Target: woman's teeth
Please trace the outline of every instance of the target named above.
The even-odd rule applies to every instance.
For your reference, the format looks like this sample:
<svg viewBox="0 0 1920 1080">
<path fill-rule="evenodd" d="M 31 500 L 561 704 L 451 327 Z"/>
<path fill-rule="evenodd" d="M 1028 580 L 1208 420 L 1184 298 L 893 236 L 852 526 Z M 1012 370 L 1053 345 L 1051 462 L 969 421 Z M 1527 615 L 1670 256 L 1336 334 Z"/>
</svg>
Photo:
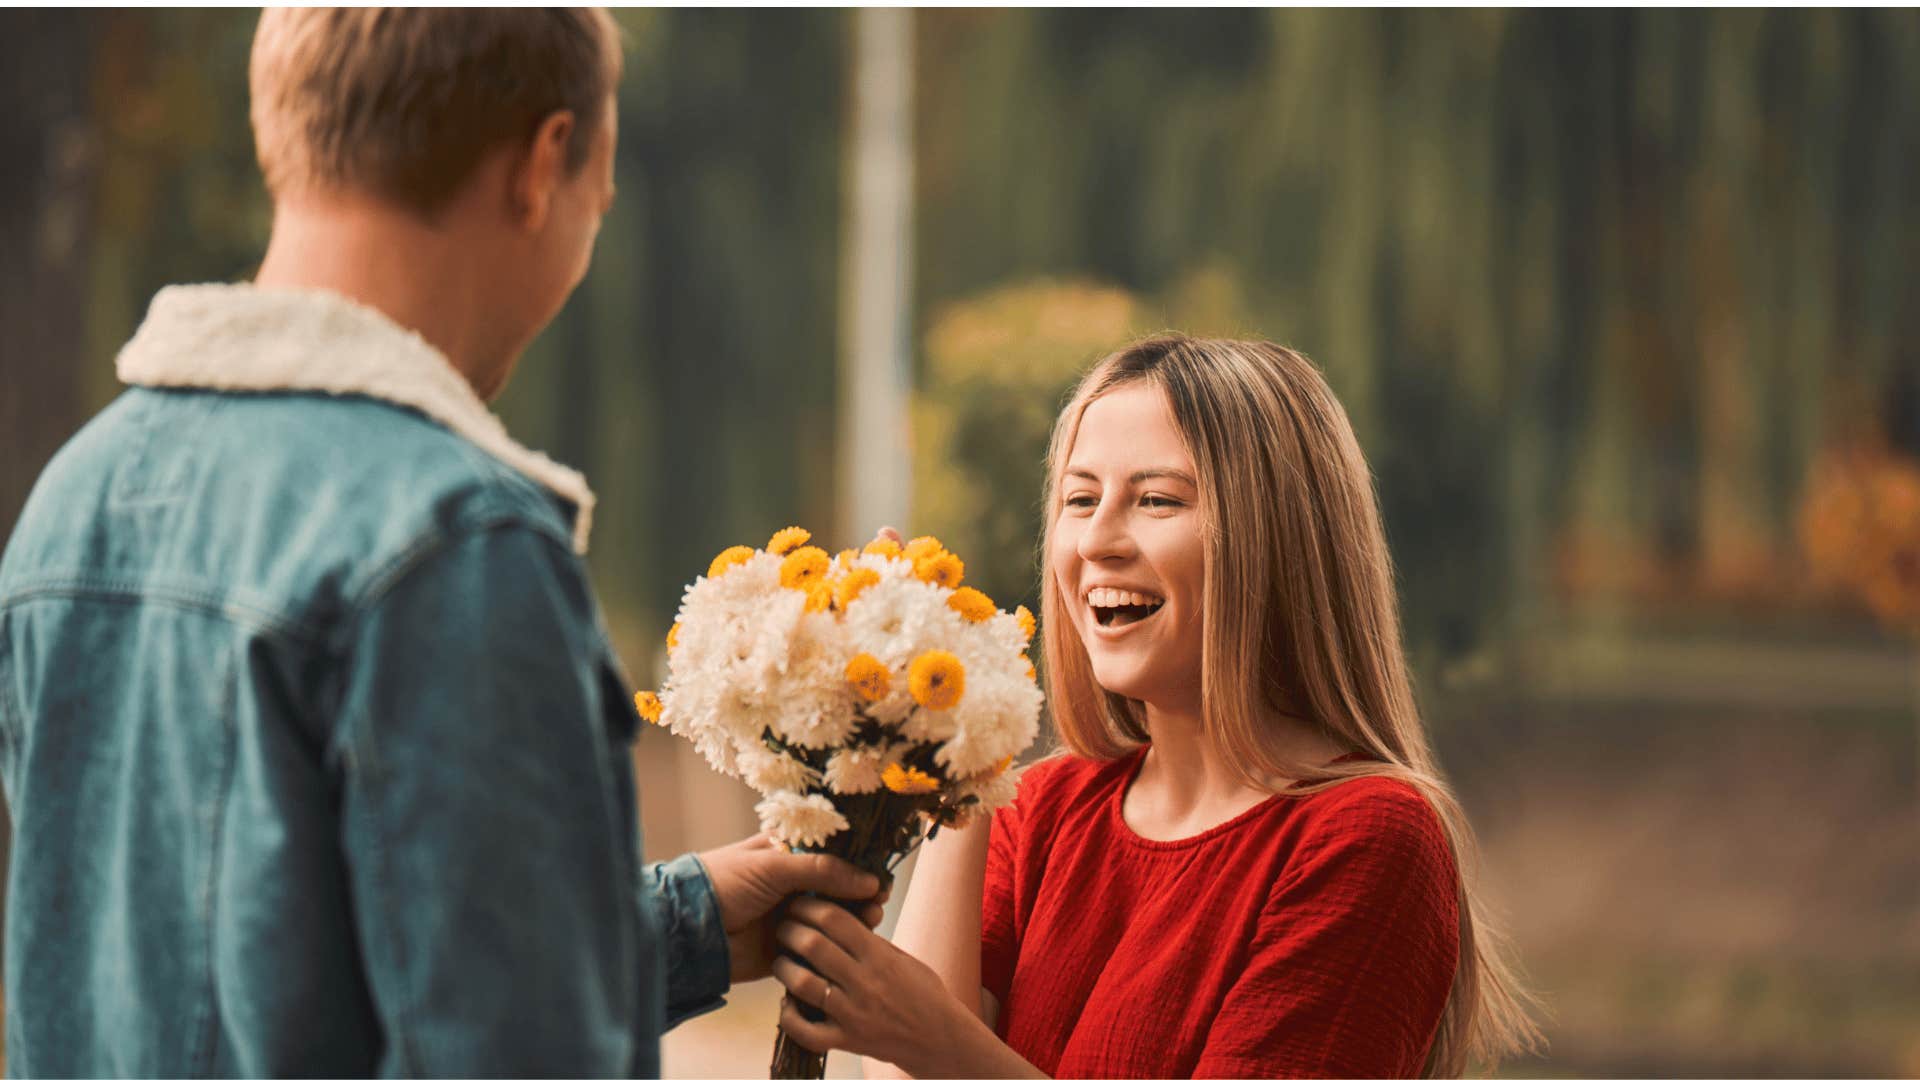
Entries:
<svg viewBox="0 0 1920 1080">
<path fill-rule="evenodd" d="M 1165 602 L 1162 598 L 1126 590 L 1102 587 L 1089 590 L 1087 599 L 1100 625 L 1107 627 L 1128 625 L 1152 616 Z"/>
</svg>

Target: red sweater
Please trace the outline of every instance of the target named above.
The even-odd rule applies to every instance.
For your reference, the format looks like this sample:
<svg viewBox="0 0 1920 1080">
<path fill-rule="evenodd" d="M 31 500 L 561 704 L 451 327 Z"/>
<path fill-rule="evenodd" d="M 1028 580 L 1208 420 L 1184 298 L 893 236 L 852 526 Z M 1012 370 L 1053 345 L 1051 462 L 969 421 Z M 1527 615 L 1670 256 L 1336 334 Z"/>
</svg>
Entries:
<svg viewBox="0 0 1920 1080">
<path fill-rule="evenodd" d="M 1167 842 L 1142 839 L 1122 821 L 1121 799 L 1144 757 L 1144 750 L 1109 763 L 1064 757 L 1038 763 L 1023 776 L 1016 801 L 993 818 L 983 906 L 982 983 L 1001 1003 L 997 1030 L 1012 1048 L 1053 1076 L 1415 1076 L 1422 1067 L 1454 976 L 1458 945 L 1455 865 L 1439 819 L 1415 789 L 1400 781 L 1366 777 L 1305 797 L 1277 797 L 1194 837 Z"/>
</svg>

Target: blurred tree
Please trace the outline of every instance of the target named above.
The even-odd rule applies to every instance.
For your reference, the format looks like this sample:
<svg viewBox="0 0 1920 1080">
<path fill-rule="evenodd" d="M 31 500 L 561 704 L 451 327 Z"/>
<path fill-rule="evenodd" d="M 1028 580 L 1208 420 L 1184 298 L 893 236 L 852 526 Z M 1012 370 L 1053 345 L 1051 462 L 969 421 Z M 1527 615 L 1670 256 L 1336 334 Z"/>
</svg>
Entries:
<svg viewBox="0 0 1920 1080">
<path fill-rule="evenodd" d="M 1201 268 L 1235 283 L 1244 331 L 1282 339 L 1323 361 L 1377 468 L 1416 652 L 1435 662 L 1499 641 L 1525 642 L 1555 612 L 1591 604 L 1698 605 L 1720 594 L 1783 597 L 1802 467 L 1826 430 L 1856 414 L 1827 406 L 1834 388 L 1859 382 L 1876 401 L 1915 360 L 1908 327 L 1916 235 L 1916 103 L 1920 19 L 1888 12 L 1222 12 L 1163 19 L 1147 12 L 930 12 L 922 104 L 923 308 L 1038 275 L 1087 274 L 1146 296 L 1168 296 Z"/>
<path fill-rule="evenodd" d="M 912 530 L 935 535 L 968 560 L 968 579 L 1006 609 L 1020 602 L 1038 612 L 1038 554 L 1045 455 L 1056 414 L 1082 370 L 1102 353 L 1143 329 L 1139 302 L 1123 290 L 1083 283 L 1041 281 L 1004 288 L 948 306 L 937 314 L 926 335 L 924 382 L 913 403 L 915 511 Z"/>
<path fill-rule="evenodd" d="M 14 254 L 0 268 L 0 381 L 0 436 L 6 443 L 0 458 L 0 537 L 9 534 L 40 470 L 69 435 L 81 410 L 78 374 L 84 354 L 85 254 L 92 225 L 90 201 L 96 152 L 87 121 L 93 14 L 78 11 L 44 10 L 12 14 L 11 32 L 0 36 L 0 99 L 9 105 L 0 116 L 0 158 L 9 164 L 0 174 L 0 233 Z M 0 868 L 5 868 L 10 850 L 10 818 L 0 806 Z M 4 894 L 0 892 L 0 920 L 5 916 Z"/>
<path fill-rule="evenodd" d="M 0 174 L 0 231 L 13 255 L 0 266 L 0 324 L 9 328 L 0 338 L 0 427 L 7 443 L 0 461 L 0 536 L 10 530 L 41 468 L 70 434 L 82 410 L 79 373 L 84 361 L 87 254 L 94 222 L 91 202 L 98 144 L 89 122 L 89 73 L 96 16 L 80 11 L 40 10 L 9 15 L 9 32 L 0 36 L 0 98 L 9 105 L 0 119 L 0 158 L 9 164 Z"/>
<path fill-rule="evenodd" d="M 628 655 L 648 660 L 678 603 L 680 589 L 725 545 L 762 542 L 775 528 L 798 521 L 825 531 L 832 523 L 842 66 L 847 24 L 838 12 L 621 12 L 629 40 L 627 76 L 621 87 L 620 195 L 602 230 L 594 270 L 550 330 L 534 346 L 499 405 L 515 434 L 585 470 L 603 498 L 591 562 Z"/>
</svg>

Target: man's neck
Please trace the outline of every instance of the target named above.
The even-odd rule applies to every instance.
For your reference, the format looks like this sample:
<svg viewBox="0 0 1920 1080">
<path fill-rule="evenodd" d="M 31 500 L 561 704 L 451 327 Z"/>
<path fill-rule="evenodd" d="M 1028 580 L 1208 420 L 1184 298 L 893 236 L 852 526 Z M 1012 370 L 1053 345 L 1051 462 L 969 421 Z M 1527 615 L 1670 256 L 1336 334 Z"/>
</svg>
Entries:
<svg viewBox="0 0 1920 1080">
<path fill-rule="evenodd" d="M 254 283 L 262 287 L 327 290 L 366 305 L 416 333 L 441 352 L 485 400 L 492 397 L 504 382 L 509 364 L 503 362 L 501 343 L 488 331 L 489 302 L 481 291 L 480 260 L 464 239 L 401 210 L 371 200 L 338 198 L 279 206 L 267 252 Z"/>
</svg>

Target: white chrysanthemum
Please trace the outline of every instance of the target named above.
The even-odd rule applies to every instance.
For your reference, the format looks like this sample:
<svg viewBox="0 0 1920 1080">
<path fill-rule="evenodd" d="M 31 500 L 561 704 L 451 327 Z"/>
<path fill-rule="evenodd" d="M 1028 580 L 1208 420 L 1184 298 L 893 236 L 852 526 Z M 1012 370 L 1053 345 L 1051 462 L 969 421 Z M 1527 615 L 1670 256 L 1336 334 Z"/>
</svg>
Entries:
<svg viewBox="0 0 1920 1080">
<path fill-rule="evenodd" d="M 995 772 L 1008 757 L 1026 749 L 1036 734 L 1041 694 L 1029 679 L 1019 620 L 1006 612 L 972 624 L 948 605 L 954 591 L 917 580 L 910 561 L 860 553 L 849 562 L 878 576 L 843 611 L 806 611 L 806 595 L 779 585 L 781 557 L 760 551 L 717 577 L 702 577 L 686 590 L 662 698 L 665 725 L 688 739 L 715 768 L 743 779 L 767 796 L 757 808 L 768 831 L 789 845 L 815 846 L 848 826 L 830 797 L 801 793 L 824 782 L 836 798 L 881 790 L 883 768 L 917 745 L 930 745 L 940 770 L 955 781 L 941 794 L 951 800 L 979 788 L 991 807 L 1011 797 L 1012 783 Z M 908 675 L 914 659 L 932 650 L 951 652 L 966 671 L 962 698 L 946 711 L 921 708 L 911 698 Z M 865 702 L 846 677 L 848 661 L 863 653 L 888 667 L 890 690 L 879 702 Z M 823 771 L 765 745 L 766 732 L 789 745 L 830 752 Z M 865 715 L 878 721 L 891 737 L 885 748 L 849 746 Z"/>
<path fill-rule="evenodd" d="M 820 750 L 846 742 L 858 722 L 853 689 L 844 676 L 850 654 L 842 625 L 830 612 L 806 614 L 791 630 L 786 669 L 779 681 L 780 696 L 773 728 L 784 742 Z"/>
<path fill-rule="evenodd" d="M 900 725 L 900 732 L 907 738 L 920 743 L 940 743 L 954 737 L 959 730 L 955 710 L 937 710 L 920 707 L 913 710 Z"/>
<path fill-rule="evenodd" d="M 787 754 L 772 751 L 763 746 L 747 746 L 741 748 L 736 757 L 740 777 L 760 794 L 769 795 L 779 790 L 802 791 L 818 778 L 818 774 L 803 762 Z"/>
<path fill-rule="evenodd" d="M 693 735 L 692 740 L 696 749 L 714 770 L 725 775 L 737 775 L 735 744 L 722 732 L 715 729 L 709 729 Z"/>
<path fill-rule="evenodd" d="M 844 621 L 850 646 L 875 656 L 902 677 L 914 657 L 932 648 L 947 648 L 962 635 L 966 622 L 945 603 L 951 592 L 909 577 L 894 576 L 869 587 L 846 611 Z"/>
<path fill-rule="evenodd" d="M 898 728 L 917 707 L 907 688 L 906 674 L 895 671 L 893 678 L 896 689 L 884 700 L 867 706 L 867 714 L 882 725 L 891 728 Z"/>
<path fill-rule="evenodd" d="M 895 743 L 888 747 L 872 746 L 851 747 L 837 752 L 829 759 L 825 772 L 826 785 L 837 794 L 863 794 L 878 790 L 882 785 L 882 776 L 885 765 L 900 760 L 905 748 L 902 744 Z"/>
<path fill-rule="evenodd" d="M 1014 769 L 1010 768 L 995 774 L 989 774 L 968 782 L 961 786 L 958 793 L 962 796 L 973 795 L 979 800 L 963 808 L 962 818 L 971 821 L 986 817 L 994 811 L 1011 803 L 1017 791 L 1018 778 Z"/>
<path fill-rule="evenodd" d="M 817 795 L 803 795 L 790 791 L 775 791 L 755 806 L 762 830 L 789 847 L 816 847 L 832 836 L 848 828 L 848 821 L 825 796 Z"/>
<path fill-rule="evenodd" d="M 913 579 L 913 568 L 910 560 L 863 552 L 855 557 L 851 564 L 852 568 L 869 569 L 879 573 L 883 580 L 892 580 Z"/>
<path fill-rule="evenodd" d="M 1010 652 L 1023 654 L 1029 643 L 1017 617 L 1012 613 L 1000 611 L 979 626 L 991 640 L 993 648 Z"/>
<path fill-rule="evenodd" d="M 936 759 L 952 776 L 967 777 L 996 766 L 1002 759 L 1026 749 L 1037 734 L 1042 692 L 1022 672 L 1009 674 L 1005 661 L 990 654 L 975 654 L 975 666 L 968 670 L 966 691 L 960 704 L 952 712 L 952 731 L 944 736 L 945 743 L 936 753 Z"/>
<path fill-rule="evenodd" d="M 796 689 L 794 699 L 782 705 L 773 728 L 784 742 L 812 749 L 823 749 L 843 744 L 852 734 L 858 719 L 846 695 L 833 688 L 823 689 L 805 685 Z"/>
</svg>

